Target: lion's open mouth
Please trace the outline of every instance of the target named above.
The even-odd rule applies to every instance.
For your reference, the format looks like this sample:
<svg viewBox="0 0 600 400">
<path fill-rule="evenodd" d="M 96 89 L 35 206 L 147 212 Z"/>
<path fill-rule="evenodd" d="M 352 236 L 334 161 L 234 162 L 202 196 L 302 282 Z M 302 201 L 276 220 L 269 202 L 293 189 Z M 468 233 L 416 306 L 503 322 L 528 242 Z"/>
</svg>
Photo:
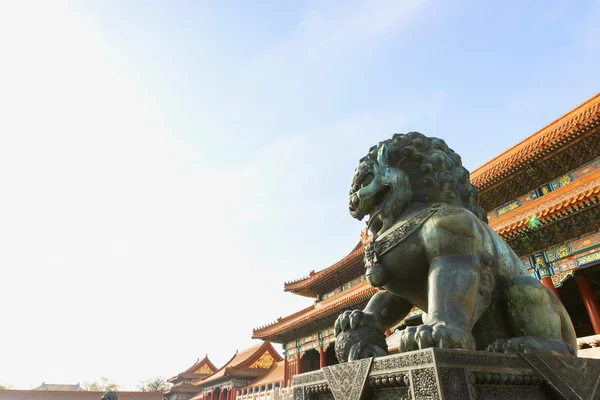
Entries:
<svg viewBox="0 0 600 400">
<path fill-rule="evenodd" d="M 387 199 L 391 193 L 391 188 L 385 184 L 373 197 L 373 204 L 374 206 L 370 212 L 368 212 L 369 217 L 367 221 L 366 220 L 367 228 L 372 232 L 379 232 L 383 225 L 383 221 L 379 217 L 380 214 L 385 204 Z"/>
<path fill-rule="evenodd" d="M 382 185 L 373 196 L 365 198 L 360 198 L 355 194 L 351 196 L 350 203 L 350 211 L 353 217 L 359 220 L 363 220 L 365 216 L 369 215 L 368 225 L 372 221 L 381 210 L 387 199 L 391 193 L 391 188 L 387 185 Z"/>
</svg>

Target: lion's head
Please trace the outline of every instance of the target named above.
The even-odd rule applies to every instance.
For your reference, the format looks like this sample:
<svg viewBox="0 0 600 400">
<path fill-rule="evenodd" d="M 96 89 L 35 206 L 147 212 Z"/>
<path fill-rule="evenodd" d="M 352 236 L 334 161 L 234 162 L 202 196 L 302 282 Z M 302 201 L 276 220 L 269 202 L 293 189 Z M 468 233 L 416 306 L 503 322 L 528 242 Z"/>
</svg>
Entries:
<svg viewBox="0 0 600 400">
<path fill-rule="evenodd" d="M 391 139 L 386 140 L 371 148 L 367 156 L 360 160 L 352 179 L 349 201 L 350 214 L 361 221 L 367 215 L 371 216 L 368 222 L 369 229 L 376 235 L 388 229 L 402 214 L 408 205 L 419 202 L 424 204 L 445 203 L 466 208 L 483 221 L 487 222 L 486 214 L 479 205 L 477 188 L 470 184 L 469 173 L 462 165 L 461 158 L 440 139 L 426 136 L 415 131 L 405 134 L 394 134 Z"/>
</svg>

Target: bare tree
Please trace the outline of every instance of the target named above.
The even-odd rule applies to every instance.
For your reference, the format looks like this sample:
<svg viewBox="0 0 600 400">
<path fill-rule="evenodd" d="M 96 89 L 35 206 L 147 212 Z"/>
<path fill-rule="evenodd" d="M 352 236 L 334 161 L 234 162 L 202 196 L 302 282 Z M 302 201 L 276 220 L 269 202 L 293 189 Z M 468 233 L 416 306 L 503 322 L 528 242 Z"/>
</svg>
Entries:
<svg viewBox="0 0 600 400">
<path fill-rule="evenodd" d="M 155 377 L 145 381 L 141 381 L 138 385 L 138 390 L 145 392 L 162 392 L 166 391 L 170 389 L 172 385 L 168 382 L 167 382 L 165 378 L 161 377 Z"/>
<path fill-rule="evenodd" d="M 98 381 L 84 382 L 81 386 L 83 390 L 92 391 L 98 391 L 102 392 L 113 391 L 117 391 L 120 386 L 113 382 L 110 382 L 108 378 L 102 376 Z"/>
</svg>

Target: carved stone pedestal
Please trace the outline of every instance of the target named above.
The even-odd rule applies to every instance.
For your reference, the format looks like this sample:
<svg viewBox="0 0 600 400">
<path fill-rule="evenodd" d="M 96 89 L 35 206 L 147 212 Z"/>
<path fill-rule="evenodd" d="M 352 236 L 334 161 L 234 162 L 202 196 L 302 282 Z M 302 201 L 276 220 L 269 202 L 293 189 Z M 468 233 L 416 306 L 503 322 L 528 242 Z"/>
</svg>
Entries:
<svg viewBox="0 0 600 400">
<path fill-rule="evenodd" d="M 377 399 L 479 400 L 488 399 L 502 400 L 535 399 L 564 399 L 591 400 L 600 399 L 600 360 L 571 357 L 523 354 L 508 355 L 491 353 L 441 349 L 427 349 L 396 355 L 367 359 L 326 367 L 320 370 L 293 376 L 294 400 L 344 400 Z"/>
</svg>

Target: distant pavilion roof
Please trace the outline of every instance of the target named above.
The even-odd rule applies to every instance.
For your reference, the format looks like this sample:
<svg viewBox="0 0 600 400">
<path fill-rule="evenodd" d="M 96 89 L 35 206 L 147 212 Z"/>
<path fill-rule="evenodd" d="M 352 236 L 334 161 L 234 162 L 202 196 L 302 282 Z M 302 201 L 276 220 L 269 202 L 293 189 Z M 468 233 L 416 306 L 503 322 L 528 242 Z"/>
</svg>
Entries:
<svg viewBox="0 0 600 400">
<path fill-rule="evenodd" d="M 207 378 L 198 380 L 194 384 L 199 387 L 215 382 L 226 377 L 250 377 L 257 378 L 264 374 L 273 364 L 283 360 L 277 351 L 273 347 L 269 341 L 265 341 L 240 352 L 236 352 L 232 358 L 221 368 Z"/>
<path fill-rule="evenodd" d="M 284 376 L 284 367 L 285 369 L 284 360 L 276 363 L 263 375 L 250 383 L 246 388 L 250 388 L 259 387 L 264 385 L 275 384 L 273 383 L 283 382 Z"/>
<path fill-rule="evenodd" d="M 164 394 L 175 392 L 196 393 L 199 388 L 194 384 L 204 379 L 218 370 L 206 355 L 203 359 L 198 359 L 191 367 L 177 375 L 167 380 L 169 382 L 174 385 Z"/>
<path fill-rule="evenodd" d="M 202 377 L 206 377 L 218 370 L 210 360 L 206 354 L 203 359 L 199 359 L 190 367 L 186 370 L 175 376 L 167 380 L 168 382 L 175 383 L 180 380 L 185 379 L 192 379 L 196 380 Z"/>
<path fill-rule="evenodd" d="M 44 382 L 38 387 L 31 390 L 42 391 L 80 391 L 84 390 L 80 387 L 79 383 L 75 384 L 48 384 Z"/>
</svg>

